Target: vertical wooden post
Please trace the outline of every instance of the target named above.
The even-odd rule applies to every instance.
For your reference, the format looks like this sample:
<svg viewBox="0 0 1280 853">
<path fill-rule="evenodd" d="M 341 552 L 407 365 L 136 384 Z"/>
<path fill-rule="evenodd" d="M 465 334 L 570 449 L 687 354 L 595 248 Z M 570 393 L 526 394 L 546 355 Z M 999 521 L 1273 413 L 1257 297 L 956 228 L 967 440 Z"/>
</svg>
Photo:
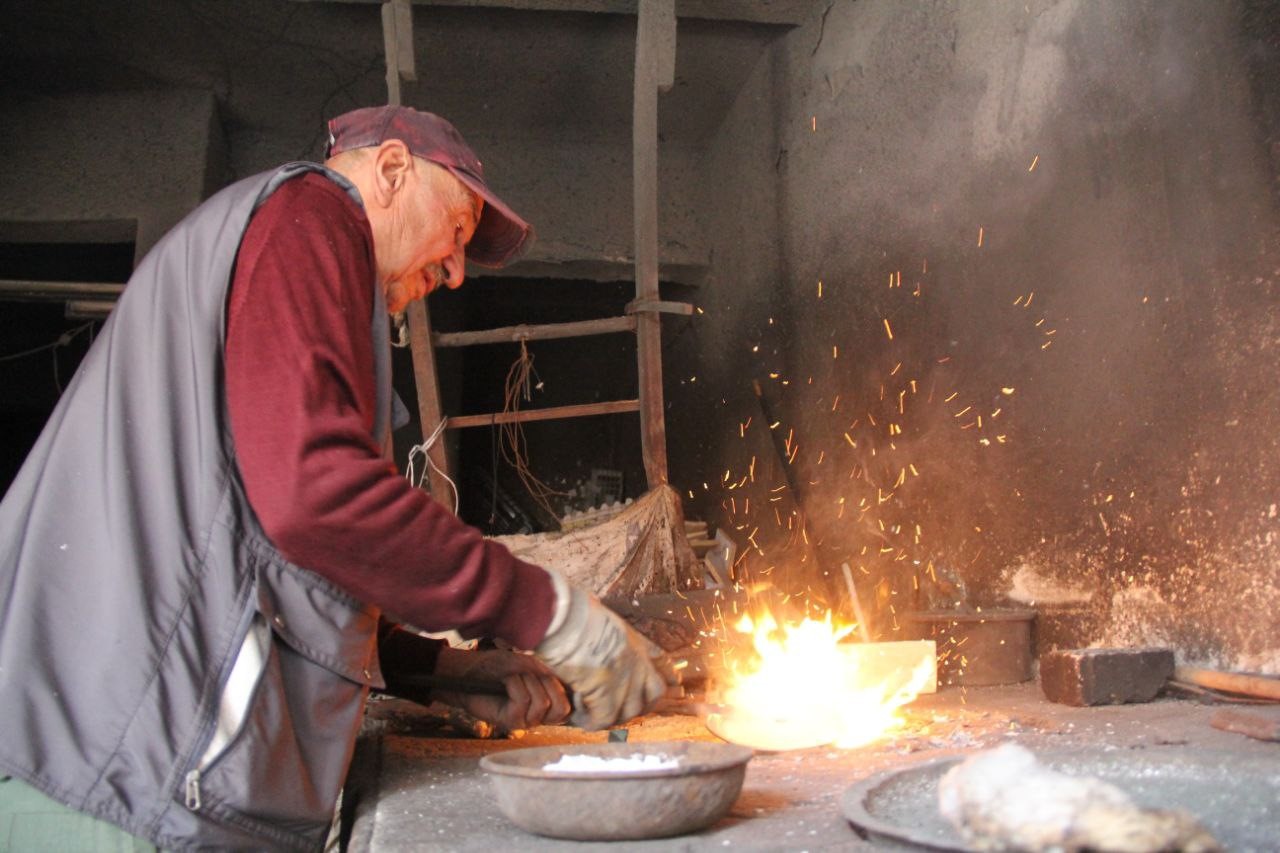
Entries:
<svg viewBox="0 0 1280 853">
<path fill-rule="evenodd" d="M 676 29 L 674 0 L 638 0 L 633 123 L 633 167 L 636 298 L 639 303 L 658 301 L 658 167 L 658 126 L 657 97 L 659 89 L 666 90 L 673 85 Z M 660 313 L 646 309 L 637 314 L 638 365 L 642 452 L 649 488 L 668 482 L 662 375 Z"/>
<path fill-rule="evenodd" d="M 406 310 L 418 403 L 418 408 L 423 440 L 427 440 L 444 418 L 440 398 L 436 362 L 432 341 L 428 307 L 425 298 L 410 303 Z M 426 453 L 435 469 L 447 476 L 449 469 L 445 442 L 446 434 L 443 430 Z M 429 491 L 434 499 L 456 512 L 458 508 L 453 505 L 454 494 L 433 475 L 429 480 Z"/>
<path fill-rule="evenodd" d="M 413 49 L 412 12 L 409 0 L 385 0 L 381 9 L 388 94 L 388 105 L 402 105 L 400 82 L 417 80 Z"/>
<path fill-rule="evenodd" d="M 411 302 L 406 310 L 422 437 L 425 442 L 443 420 L 428 308 L 424 299 Z M 413 46 L 412 14 L 409 0 L 385 0 L 381 8 L 389 105 L 401 105 L 401 82 L 416 80 Z M 448 477 L 448 463 L 443 432 L 427 452 L 433 466 Z M 429 481 L 429 491 L 436 500 L 456 511 L 457 507 L 452 505 L 453 495 L 434 476 Z"/>
</svg>

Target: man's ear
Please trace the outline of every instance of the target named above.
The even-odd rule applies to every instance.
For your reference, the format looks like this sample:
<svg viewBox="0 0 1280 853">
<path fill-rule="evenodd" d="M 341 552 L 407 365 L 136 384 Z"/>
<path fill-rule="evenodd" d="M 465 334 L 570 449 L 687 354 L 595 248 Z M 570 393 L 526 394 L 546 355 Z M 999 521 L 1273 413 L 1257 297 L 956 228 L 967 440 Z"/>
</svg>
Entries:
<svg viewBox="0 0 1280 853">
<path fill-rule="evenodd" d="M 414 167 L 412 154 L 403 141 L 396 139 L 385 140 L 378 148 L 374 157 L 374 183 L 375 199 L 380 206 L 389 206 L 394 196 L 403 189 Z"/>
</svg>

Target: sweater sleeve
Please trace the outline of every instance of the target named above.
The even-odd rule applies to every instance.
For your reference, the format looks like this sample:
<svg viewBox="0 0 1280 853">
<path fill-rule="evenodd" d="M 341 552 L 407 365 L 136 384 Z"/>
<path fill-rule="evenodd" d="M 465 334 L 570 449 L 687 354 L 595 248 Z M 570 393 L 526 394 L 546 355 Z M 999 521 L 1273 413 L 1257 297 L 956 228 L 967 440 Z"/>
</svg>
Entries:
<svg viewBox="0 0 1280 853">
<path fill-rule="evenodd" d="M 256 212 L 241 243 L 229 298 L 225 357 L 227 402 L 238 467 L 251 505 L 268 537 L 284 556 L 400 620 L 429 631 L 456 629 L 466 637 L 495 636 L 519 648 L 532 648 L 543 638 L 555 603 L 548 575 L 480 534 L 397 474 L 371 435 L 376 405 L 371 327 L 375 281 L 372 236 L 364 211 L 329 179 L 314 173 L 284 183 Z"/>
</svg>

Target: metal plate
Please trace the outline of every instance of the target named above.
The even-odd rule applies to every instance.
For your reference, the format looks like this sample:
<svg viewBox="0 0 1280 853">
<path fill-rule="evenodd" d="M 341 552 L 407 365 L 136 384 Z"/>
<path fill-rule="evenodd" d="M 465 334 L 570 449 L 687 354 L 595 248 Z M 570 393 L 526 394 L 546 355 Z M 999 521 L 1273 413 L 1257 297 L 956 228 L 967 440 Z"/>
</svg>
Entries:
<svg viewBox="0 0 1280 853">
<path fill-rule="evenodd" d="M 1191 747 L 1155 747 L 1131 750 L 1036 753 L 1040 762 L 1067 774 L 1099 778 L 1118 786 L 1144 807 L 1183 810 L 1195 816 L 1228 851 L 1275 851 L 1280 832 L 1280 755 L 1271 749 L 1252 755 L 1202 750 Z M 910 766 L 876 774 L 848 789 L 842 799 L 842 812 L 851 823 L 873 835 L 933 850 L 973 852 L 937 809 L 937 786 L 942 775 L 966 756 L 923 761 Z"/>
<path fill-rule="evenodd" d="M 792 725 L 788 726 L 785 721 L 773 721 L 767 738 L 760 735 L 757 729 L 735 724 L 735 714 L 730 710 L 726 713 L 712 713 L 707 715 L 704 722 L 710 732 L 730 744 L 736 744 L 763 752 L 780 752 L 815 748 L 829 744 L 834 739 L 831 735 L 816 734 L 809 728 Z"/>
</svg>

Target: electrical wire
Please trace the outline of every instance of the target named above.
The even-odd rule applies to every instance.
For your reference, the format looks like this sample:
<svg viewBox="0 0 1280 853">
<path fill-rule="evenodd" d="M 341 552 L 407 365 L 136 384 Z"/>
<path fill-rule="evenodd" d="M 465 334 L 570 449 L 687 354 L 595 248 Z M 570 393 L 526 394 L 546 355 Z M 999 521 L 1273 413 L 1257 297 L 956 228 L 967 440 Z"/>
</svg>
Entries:
<svg viewBox="0 0 1280 853">
<path fill-rule="evenodd" d="M 499 431 L 499 447 L 503 459 L 514 468 L 519 478 L 530 495 L 551 518 L 558 519 L 559 515 L 550 505 L 550 498 L 567 496 L 568 492 L 556 490 L 537 477 L 528 466 L 528 453 L 522 426 L 519 421 L 501 424 Z M 522 339 L 520 354 L 509 370 L 505 384 L 503 412 L 519 412 L 522 400 L 531 400 L 530 379 L 536 374 L 533 368 L 533 358 L 528 351 L 526 342 Z"/>
<path fill-rule="evenodd" d="M 429 451 L 439 439 L 447 425 L 447 416 L 438 424 L 429 437 L 424 440 L 421 444 L 415 445 L 409 451 L 405 475 L 409 482 L 417 488 L 423 488 L 431 471 L 438 475 L 450 486 L 453 494 L 453 505 L 451 510 L 456 516 L 460 505 L 460 495 L 457 485 L 448 475 L 432 462 Z M 420 453 L 423 457 L 425 462 L 420 476 L 416 474 L 415 459 Z"/>
<path fill-rule="evenodd" d="M 54 384 L 60 397 L 63 390 L 59 372 L 58 355 L 57 350 L 70 345 L 73 340 L 81 334 L 88 330 L 90 346 L 93 341 L 93 320 L 82 325 L 64 332 L 54 341 L 15 353 L 0 356 L 0 362 L 5 362 L 20 359 L 46 351 L 52 351 L 53 358 L 52 363 Z"/>
</svg>

